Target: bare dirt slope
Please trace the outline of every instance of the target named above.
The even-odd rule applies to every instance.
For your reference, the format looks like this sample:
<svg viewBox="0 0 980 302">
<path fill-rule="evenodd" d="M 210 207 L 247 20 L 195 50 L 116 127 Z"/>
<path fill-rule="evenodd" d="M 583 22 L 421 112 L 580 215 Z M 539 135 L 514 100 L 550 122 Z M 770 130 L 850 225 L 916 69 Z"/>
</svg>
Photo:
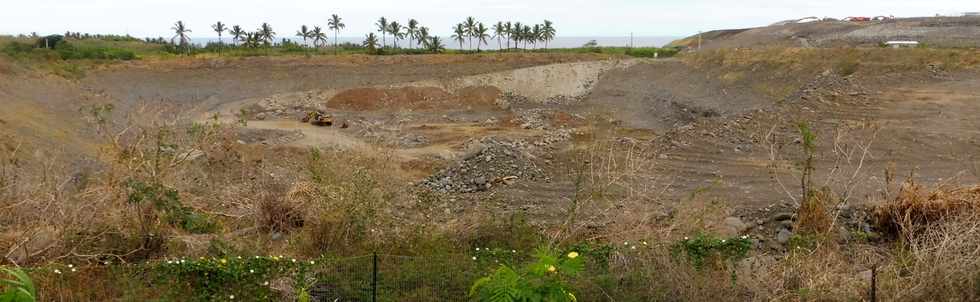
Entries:
<svg viewBox="0 0 980 302">
<path fill-rule="evenodd" d="M 701 46 L 705 49 L 730 48 L 811 47 L 874 46 L 886 41 L 895 40 L 912 40 L 936 47 L 980 47 L 980 17 L 928 17 L 926 18 L 908 18 L 863 22 L 835 21 L 824 21 L 799 24 L 793 23 L 746 29 L 722 30 L 713 31 L 702 34 Z M 672 42 L 671 46 L 697 47 L 698 37 L 694 36 Z"/>
</svg>

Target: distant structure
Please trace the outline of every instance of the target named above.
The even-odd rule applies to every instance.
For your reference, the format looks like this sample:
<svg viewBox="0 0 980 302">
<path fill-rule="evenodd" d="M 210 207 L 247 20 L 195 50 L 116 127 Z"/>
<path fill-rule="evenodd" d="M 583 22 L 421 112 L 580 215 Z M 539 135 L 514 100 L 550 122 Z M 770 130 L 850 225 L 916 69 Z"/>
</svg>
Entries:
<svg viewBox="0 0 980 302">
<path fill-rule="evenodd" d="M 968 17 L 976 17 L 980 16 L 980 12 L 965 12 L 961 14 L 963 15 L 961 16 Z"/>
<path fill-rule="evenodd" d="M 917 47 L 920 43 L 917 41 L 888 41 L 884 43 L 886 45 L 893 48 L 913 47 Z"/>
</svg>

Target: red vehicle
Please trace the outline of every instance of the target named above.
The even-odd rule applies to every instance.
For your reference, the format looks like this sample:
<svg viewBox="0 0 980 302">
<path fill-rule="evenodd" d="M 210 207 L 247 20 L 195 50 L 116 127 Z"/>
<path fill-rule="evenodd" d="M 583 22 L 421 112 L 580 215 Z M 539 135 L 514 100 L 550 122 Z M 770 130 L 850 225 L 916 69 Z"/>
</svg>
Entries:
<svg viewBox="0 0 980 302">
<path fill-rule="evenodd" d="M 860 22 L 866 22 L 871 21 L 871 18 L 867 17 L 849 17 L 844 19 L 845 21 Z"/>
</svg>

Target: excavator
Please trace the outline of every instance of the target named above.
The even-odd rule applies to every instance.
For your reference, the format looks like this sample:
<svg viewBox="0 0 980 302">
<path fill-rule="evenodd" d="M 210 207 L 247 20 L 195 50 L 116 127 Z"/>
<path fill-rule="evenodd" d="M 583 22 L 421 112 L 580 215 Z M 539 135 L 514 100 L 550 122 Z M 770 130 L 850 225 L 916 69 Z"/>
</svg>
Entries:
<svg viewBox="0 0 980 302">
<path fill-rule="evenodd" d="M 309 123 L 316 126 L 324 126 L 328 127 L 333 125 L 334 121 L 332 116 L 320 110 L 317 110 L 308 112 L 303 118 L 302 121 L 304 123 Z"/>
</svg>

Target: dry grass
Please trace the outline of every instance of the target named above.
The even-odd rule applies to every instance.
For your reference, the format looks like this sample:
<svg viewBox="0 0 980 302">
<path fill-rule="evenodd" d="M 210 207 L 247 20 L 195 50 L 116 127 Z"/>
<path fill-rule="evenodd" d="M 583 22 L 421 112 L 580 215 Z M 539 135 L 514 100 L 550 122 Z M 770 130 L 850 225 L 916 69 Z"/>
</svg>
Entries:
<svg viewBox="0 0 980 302">
<path fill-rule="evenodd" d="M 880 229 L 890 235 L 897 236 L 907 239 L 913 239 L 919 234 L 935 223 L 964 214 L 976 213 L 980 212 L 980 186 L 964 187 L 957 187 L 949 185 L 941 185 L 931 190 L 912 181 L 908 181 L 902 185 L 894 199 L 878 206 L 874 213 L 877 225 Z"/>
<path fill-rule="evenodd" d="M 975 213 L 947 217 L 942 222 L 934 223 L 920 234 L 907 242 L 907 246 L 894 262 L 883 268 L 881 293 L 886 301 L 977 301 L 980 297 L 980 216 Z"/>
</svg>

